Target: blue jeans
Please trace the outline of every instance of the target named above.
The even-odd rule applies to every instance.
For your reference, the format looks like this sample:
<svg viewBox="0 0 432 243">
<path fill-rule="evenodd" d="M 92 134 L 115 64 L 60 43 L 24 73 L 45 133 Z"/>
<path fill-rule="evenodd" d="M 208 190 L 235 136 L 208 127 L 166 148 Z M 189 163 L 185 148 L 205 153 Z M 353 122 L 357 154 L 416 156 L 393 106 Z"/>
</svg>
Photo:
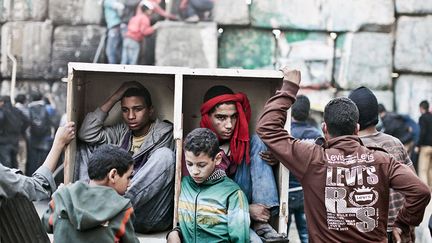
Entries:
<svg viewBox="0 0 432 243">
<path fill-rule="evenodd" d="M 138 60 L 140 52 L 140 43 L 130 38 L 126 37 L 123 41 L 123 46 L 122 53 L 121 64 L 127 64 L 136 65 L 138 62 Z"/>
<path fill-rule="evenodd" d="M 189 0 L 189 2 L 184 14 L 185 15 L 184 18 L 190 17 L 196 15 L 198 15 L 202 20 L 205 11 L 211 11 L 213 8 L 214 3 L 210 0 Z"/>
<path fill-rule="evenodd" d="M 274 209 L 271 211 L 278 213 L 279 200 L 277 187 L 275 178 L 272 167 L 262 160 L 259 154 L 262 151 L 266 151 L 267 147 L 256 134 L 252 136 L 250 144 L 250 156 L 251 162 L 248 166 L 244 160 L 238 167 L 235 175 L 234 180 L 240 187 L 246 195 L 250 204 L 262 204 Z"/>
<path fill-rule="evenodd" d="M 166 230 L 172 226 L 174 197 L 175 156 L 173 151 L 168 148 L 162 147 L 153 152 L 144 165 L 136 172 L 131 181 L 131 185 L 125 196 L 131 199 L 131 203 L 134 208 L 135 217 L 134 224 L 135 231 L 142 233 L 156 232 Z"/>
<path fill-rule="evenodd" d="M 294 215 L 296 225 L 298 232 L 299 237 L 302 243 L 307 243 L 308 241 L 308 233 L 306 219 L 304 211 L 304 197 L 303 190 L 299 190 L 301 191 L 290 192 L 289 195 L 289 204 L 288 221 L 287 226 L 289 231 L 290 226 L 292 221 L 292 216 Z"/>
<path fill-rule="evenodd" d="M 106 45 L 106 54 L 108 61 L 108 63 L 113 64 L 119 64 L 121 59 L 122 43 L 122 32 L 120 26 L 120 25 L 113 27 L 108 30 L 108 33 Z"/>
</svg>

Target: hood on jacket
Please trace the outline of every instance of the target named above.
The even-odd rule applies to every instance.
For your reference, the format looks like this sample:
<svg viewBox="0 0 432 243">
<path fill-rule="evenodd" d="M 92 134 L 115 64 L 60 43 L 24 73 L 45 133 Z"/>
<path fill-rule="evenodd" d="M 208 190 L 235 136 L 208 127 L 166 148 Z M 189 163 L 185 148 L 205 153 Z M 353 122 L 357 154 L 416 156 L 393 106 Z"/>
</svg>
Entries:
<svg viewBox="0 0 432 243">
<path fill-rule="evenodd" d="M 55 206 L 55 210 L 62 219 L 68 219 L 75 229 L 81 231 L 93 228 L 98 226 L 107 224 L 112 218 L 127 208 L 131 207 L 130 200 L 121 196 L 112 188 L 103 186 L 91 186 L 82 182 L 77 182 L 69 186 L 64 187 L 58 190 L 53 196 Z"/>
</svg>

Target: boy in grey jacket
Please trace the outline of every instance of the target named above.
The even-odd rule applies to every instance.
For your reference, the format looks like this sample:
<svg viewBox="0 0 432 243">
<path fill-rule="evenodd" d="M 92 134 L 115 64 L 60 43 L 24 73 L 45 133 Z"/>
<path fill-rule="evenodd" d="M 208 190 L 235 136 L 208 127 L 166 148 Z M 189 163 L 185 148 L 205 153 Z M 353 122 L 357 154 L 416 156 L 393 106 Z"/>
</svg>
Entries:
<svg viewBox="0 0 432 243">
<path fill-rule="evenodd" d="M 98 108 L 93 112 L 87 114 L 79 131 L 79 138 L 90 145 L 113 144 L 130 152 L 135 163 L 133 177 L 129 188 L 126 193 L 126 197 L 130 198 L 136 214 L 134 225 L 136 231 L 143 233 L 166 230 L 171 227 L 173 212 L 175 158 L 173 150 L 174 145 L 172 124 L 155 118 L 150 92 L 141 84 L 135 81 L 125 83 Z M 121 106 L 123 122 L 110 126 L 104 126 L 104 122 L 113 106 L 119 101 L 121 102 Z"/>
</svg>

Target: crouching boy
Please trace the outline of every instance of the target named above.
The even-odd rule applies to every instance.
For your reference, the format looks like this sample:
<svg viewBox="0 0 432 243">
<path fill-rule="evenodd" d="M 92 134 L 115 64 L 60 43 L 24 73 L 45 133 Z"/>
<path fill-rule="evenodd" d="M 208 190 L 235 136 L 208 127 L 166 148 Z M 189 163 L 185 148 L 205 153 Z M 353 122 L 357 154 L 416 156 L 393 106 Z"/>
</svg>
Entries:
<svg viewBox="0 0 432 243">
<path fill-rule="evenodd" d="M 88 171 L 90 183 L 77 182 L 71 185 L 65 186 L 55 192 L 49 205 L 49 208 L 43 216 L 42 221 L 49 233 L 54 233 L 54 242 L 120 242 L 124 243 L 129 242 L 139 242 L 135 234 L 132 223 L 133 213 L 133 209 L 129 199 L 123 197 L 130 182 L 134 162 L 130 154 L 126 151 L 112 145 L 103 145 L 90 156 L 88 167 Z"/>
<path fill-rule="evenodd" d="M 173 229 L 168 235 L 168 242 L 239 242 L 249 242 L 249 229 L 250 225 L 249 208 L 248 202 L 244 193 L 235 182 L 228 178 L 223 170 L 214 168 L 221 162 L 222 156 L 216 135 L 210 130 L 206 128 L 197 128 L 188 134 L 184 142 L 185 158 L 186 163 L 190 176 L 183 177 L 181 185 L 181 191 L 178 210 L 179 220 L 179 226 Z"/>
</svg>

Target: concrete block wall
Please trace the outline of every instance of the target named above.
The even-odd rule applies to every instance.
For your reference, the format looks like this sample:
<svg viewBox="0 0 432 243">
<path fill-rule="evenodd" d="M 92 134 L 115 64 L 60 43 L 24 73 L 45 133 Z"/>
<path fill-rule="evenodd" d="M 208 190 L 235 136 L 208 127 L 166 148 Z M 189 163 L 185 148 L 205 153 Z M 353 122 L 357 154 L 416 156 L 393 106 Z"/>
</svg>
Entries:
<svg viewBox="0 0 432 243">
<path fill-rule="evenodd" d="M 322 101 L 346 93 L 355 88 L 364 85 L 375 91 L 387 108 L 412 115 L 414 119 L 418 118 L 418 102 L 423 99 L 432 99 L 428 87 L 432 87 L 432 2 L 428 0 L 312 0 L 217 0 L 212 15 L 215 21 L 202 23 L 162 22 L 157 31 L 155 57 L 157 65 L 214 68 L 278 69 L 282 66 L 288 65 L 301 70 L 307 94 L 313 96 L 313 107 L 323 107 Z M 50 84 L 51 93 L 55 83 L 67 75 L 67 62 L 72 61 L 92 62 L 100 40 L 106 31 L 103 21 L 102 0 L 6 0 L 0 2 L 1 44 L 1 73 L 4 81 L 0 94 L 8 94 L 7 84 L 11 74 L 11 63 L 6 54 L 11 54 L 16 57 L 18 63 L 17 82 L 40 82 Z"/>
</svg>

